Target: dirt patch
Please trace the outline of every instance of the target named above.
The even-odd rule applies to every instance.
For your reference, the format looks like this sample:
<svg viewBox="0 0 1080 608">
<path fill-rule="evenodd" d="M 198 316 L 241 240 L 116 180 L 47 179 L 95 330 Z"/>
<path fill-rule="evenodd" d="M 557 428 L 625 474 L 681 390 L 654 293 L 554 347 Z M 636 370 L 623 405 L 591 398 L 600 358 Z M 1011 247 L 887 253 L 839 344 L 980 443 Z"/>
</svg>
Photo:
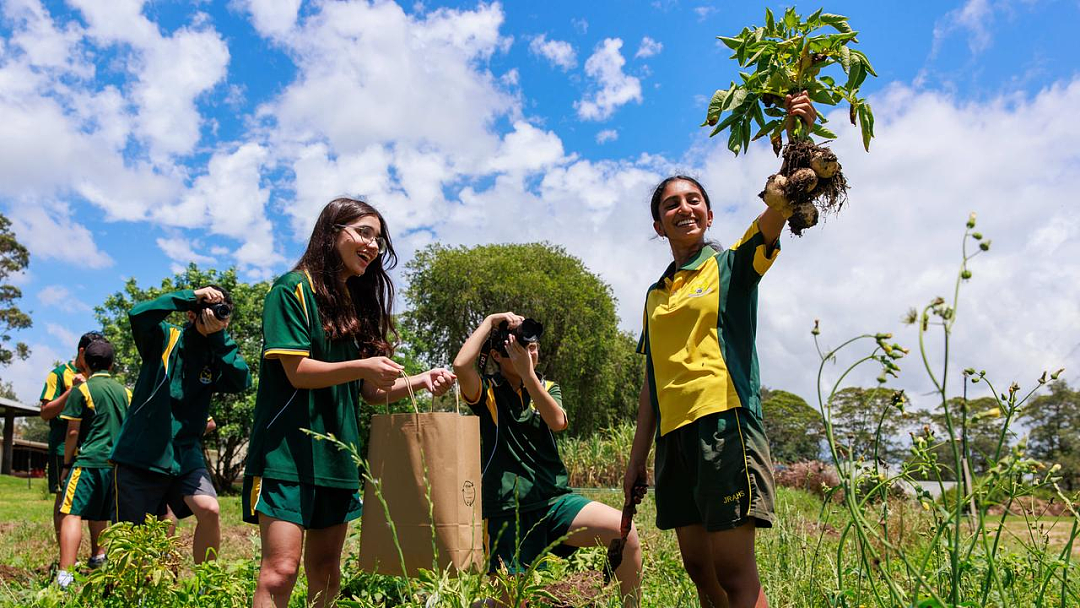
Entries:
<svg viewBox="0 0 1080 608">
<path fill-rule="evenodd" d="M 11 566 L 4 564 L 0 564 L 0 582 L 16 584 L 20 586 L 24 586 L 30 583 L 34 577 L 33 573 L 24 569 Z"/>
<path fill-rule="evenodd" d="M 554 608 L 569 608 L 595 606 L 601 598 L 603 587 L 603 578 L 601 573 L 597 571 L 570 573 L 562 580 L 544 588 L 545 593 L 550 594 L 550 605 Z"/>
</svg>

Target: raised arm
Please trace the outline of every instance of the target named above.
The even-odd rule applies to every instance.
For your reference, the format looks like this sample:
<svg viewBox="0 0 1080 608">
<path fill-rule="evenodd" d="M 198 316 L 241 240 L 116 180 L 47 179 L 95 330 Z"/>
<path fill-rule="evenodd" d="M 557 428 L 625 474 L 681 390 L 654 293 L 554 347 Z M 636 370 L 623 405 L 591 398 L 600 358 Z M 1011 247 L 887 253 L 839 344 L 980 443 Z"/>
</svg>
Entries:
<svg viewBox="0 0 1080 608">
<path fill-rule="evenodd" d="M 566 429 L 568 425 L 567 417 L 565 412 L 556 396 L 551 394 L 536 374 L 530 350 L 535 349 L 536 345 L 523 346 L 517 342 L 515 336 L 510 335 L 506 346 L 508 355 L 515 370 L 522 379 L 523 385 L 528 392 L 534 405 L 547 425 L 552 431 L 560 432 Z"/>
<path fill-rule="evenodd" d="M 468 402 L 474 402 L 478 399 L 482 384 L 480 373 L 476 366 L 477 359 L 490 332 L 505 320 L 510 328 L 516 327 L 525 318 L 512 312 L 505 312 L 490 315 L 481 322 L 459 350 L 453 361 L 453 368 L 463 396 Z"/>
<path fill-rule="evenodd" d="M 182 290 L 163 295 L 153 300 L 138 303 L 129 311 L 128 315 L 134 341 L 140 354 L 144 358 L 156 357 L 160 351 L 162 338 L 160 325 L 172 312 L 191 310 L 198 299 L 194 290 Z"/>
<path fill-rule="evenodd" d="M 249 367 L 239 352 L 237 345 L 224 329 L 207 336 L 210 346 L 219 362 L 219 370 L 220 374 L 215 383 L 215 390 L 228 393 L 235 393 L 242 392 L 251 387 L 252 381 Z"/>
</svg>

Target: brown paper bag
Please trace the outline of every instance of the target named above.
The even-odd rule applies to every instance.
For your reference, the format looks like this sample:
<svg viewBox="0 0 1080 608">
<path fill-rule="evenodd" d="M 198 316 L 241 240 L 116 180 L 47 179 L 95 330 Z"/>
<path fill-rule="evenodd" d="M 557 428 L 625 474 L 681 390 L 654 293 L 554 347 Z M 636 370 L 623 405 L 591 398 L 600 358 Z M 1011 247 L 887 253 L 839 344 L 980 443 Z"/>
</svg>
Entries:
<svg viewBox="0 0 1080 608">
<path fill-rule="evenodd" d="M 479 418 L 452 412 L 373 415 L 368 453 L 370 474 L 379 484 L 397 536 L 396 545 L 386 511 L 370 482 L 365 486 L 359 565 L 360 569 L 391 575 L 416 576 L 419 568 L 432 569 L 434 548 L 438 556 L 437 565 L 440 570 L 452 565 L 457 571 L 480 570 L 485 567 L 480 482 L 481 478 Z"/>
</svg>

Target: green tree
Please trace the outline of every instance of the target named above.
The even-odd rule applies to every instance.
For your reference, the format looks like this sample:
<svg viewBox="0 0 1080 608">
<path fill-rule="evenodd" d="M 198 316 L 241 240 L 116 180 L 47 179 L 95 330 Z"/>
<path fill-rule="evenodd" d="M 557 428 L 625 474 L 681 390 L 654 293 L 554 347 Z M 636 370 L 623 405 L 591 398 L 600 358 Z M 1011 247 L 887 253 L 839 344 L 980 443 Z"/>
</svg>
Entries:
<svg viewBox="0 0 1080 608">
<path fill-rule="evenodd" d="M 415 342 L 417 355 L 429 364 L 446 364 L 487 314 L 509 310 L 539 320 L 546 327 L 541 342 L 539 372 L 560 383 L 570 423 L 570 433 L 579 437 L 633 417 L 643 376 L 643 362 L 634 353 L 636 338 L 619 330 L 611 288 L 562 248 L 544 243 L 447 248 L 436 243 L 418 252 L 405 269 L 410 284 L 405 293 L 411 309 L 403 315 L 403 327 Z"/>
<path fill-rule="evenodd" d="M 838 441 L 846 450 L 850 450 L 849 458 L 871 460 L 876 456 L 881 461 L 896 462 L 902 454 L 902 447 L 899 439 L 905 426 L 900 412 L 893 403 L 894 390 L 876 387 L 872 388 L 847 387 L 834 394 L 831 404 L 834 431 Z"/>
<path fill-rule="evenodd" d="M 978 476 L 984 474 L 998 462 L 994 457 L 998 452 L 999 439 L 1001 442 L 1003 455 L 1015 443 L 1016 433 L 1010 430 L 1006 432 L 1002 441 L 1002 427 L 1004 423 L 997 400 L 992 397 L 982 397 L 969 400 L 965 406 L 962 398 L 955 398 L 948 400 L 955 433 L 962 449 L 966 446 L 972 474 Z M 936 438 L 941 444 L 934 448 L 942 479 L 955 481 L 956 477 L 953 453 L 947 442 L 947 432 L 944 413 L 939 409 L 931 415 Z"/>
<path fill-rule="evenodd" d="M 1080 392 L 1070 388 L 1065 380 L 1056 380 L 1049 384 L 1050 394 L 1037 397 L 1024 411 L 1024 416 L 1030 427 L 1029 441 L 1028 445 L 1031 455 L 1049 463 L 1056 463 L 1062 466 L 1063 486 L 1070 491 L 1080 488 Z"/>
<path fill-rule="evenodd" d="M 763 419 L 772 457 L 775 462 L 789 463 L 820 459 L 821 445 L 825 438 L 824 427 L 819 411 L 813 408 L 802 398 L 790 392 L 762 387 L 761 392 Z"/>
<path fill-rule="evenodd" d="M 11 331 L 30 328 L 33 324 L 30 316 L 18 307 L 17 302 L 22 296 L 21 289 L 8 283 L 9 277 L 26 269 L 29 263 L 29 251 L 19 243 L 11 229 L 11 221 L 0 213 L 0 366 L 10 365 L 14 358 L 25 359 L 31 354 L 28 346 L 23 342 L 11 343 Z"/>
<path fill-rule="evenodd" d="M 271 282 L 244 283 L 238 279 L 235 269 L 223 271 L 200 269 L 192 263 L 185 271 L 164 279 L 158 287 L 141 288 L 134 279 L 129 279 L 121 291 L 108 296 L 102 305 L 95 307 L 95 316 L 102 325 L 104 333 L 116 349 L 115 373 L 124 383 L 133 384 L 138 374 L 141 362 L 131 334 L 127 314 L 134 304 L 174 291 L 214 284 L 227 289 L 234 303 L 234 311 L 227 331 L 236 342 L 242 355 L 248 364 L 257 388 L 262 341 L 261 327 L 263 303 Z M 204 438 L 203 444 L 215 483 L 219 489 L 227 490 L 242 471 L 253 414 L 256 392 L 255 388 L 241 394 L 216 394 L 211 404 L 210 412 L 218 428 Z M 176 312 L 169 321 L 182 326 L 186 322 L 186 316 Z"/>
</svg>

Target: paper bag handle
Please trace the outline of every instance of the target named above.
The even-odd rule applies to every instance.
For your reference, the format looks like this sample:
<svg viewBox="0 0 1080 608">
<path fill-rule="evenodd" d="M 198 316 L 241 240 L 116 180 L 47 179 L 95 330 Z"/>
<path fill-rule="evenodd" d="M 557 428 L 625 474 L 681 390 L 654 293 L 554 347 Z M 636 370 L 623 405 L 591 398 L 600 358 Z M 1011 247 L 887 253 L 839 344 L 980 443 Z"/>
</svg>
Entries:
<svg viewBox="0 0 1080 608">
<path fill-rule="evenodd" d="M 414 392 L 408 377 L 403 370 L 400 373 L 405 380 L 405 385 L 409 395 L 410 400 L 414 410 L 414 413 L 419 414 L 419 411 Z M 385 401 L 386 413 L 390 415 L 389 400 L 389 392 L 384 393 Z"/>
</svg>

